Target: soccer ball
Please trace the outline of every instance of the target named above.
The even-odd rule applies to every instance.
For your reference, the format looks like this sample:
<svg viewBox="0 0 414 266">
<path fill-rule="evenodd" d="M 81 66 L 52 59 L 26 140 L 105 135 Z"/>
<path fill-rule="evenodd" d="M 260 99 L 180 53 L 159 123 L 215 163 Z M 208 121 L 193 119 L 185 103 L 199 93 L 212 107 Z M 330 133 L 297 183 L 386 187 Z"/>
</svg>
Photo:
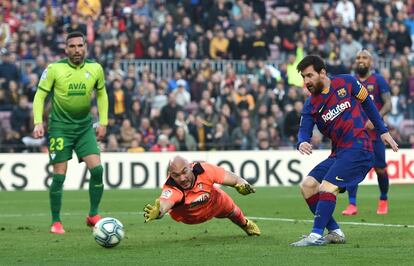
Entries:
<svg viewBox="0 0 414 266">
<path fill-rule="evenodd" d="M 124 229 L 122 223 L 118 220 L 109 216 L 98 221 L 95 225 L 93 229 L 93 235 L 96 242 L 100 245 L 106 248 L 110 248 L 115 246 L 119 244 L 124 237 Z"/>
</svg>

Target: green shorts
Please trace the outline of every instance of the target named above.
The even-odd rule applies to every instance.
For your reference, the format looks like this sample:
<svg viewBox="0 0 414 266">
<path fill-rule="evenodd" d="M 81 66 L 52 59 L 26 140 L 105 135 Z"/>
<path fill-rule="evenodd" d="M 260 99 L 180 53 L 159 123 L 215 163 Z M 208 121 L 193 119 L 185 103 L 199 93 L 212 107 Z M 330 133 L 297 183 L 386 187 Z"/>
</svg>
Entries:
<svg viewBox="0 0 414 266">
<path fill-rule="evenodd" d="M 48 144 L 50 164 L 54 164 L 67 161 L 72 159 L 72 154 L 74 150 L 81 163 L 81 158 L 93 154 L 100 154 L 100 149 L 96 139 L 95 131 L 90 125 L 82 130 L 70 128 L 54 127 L 49 128 Z"/>
</svg>

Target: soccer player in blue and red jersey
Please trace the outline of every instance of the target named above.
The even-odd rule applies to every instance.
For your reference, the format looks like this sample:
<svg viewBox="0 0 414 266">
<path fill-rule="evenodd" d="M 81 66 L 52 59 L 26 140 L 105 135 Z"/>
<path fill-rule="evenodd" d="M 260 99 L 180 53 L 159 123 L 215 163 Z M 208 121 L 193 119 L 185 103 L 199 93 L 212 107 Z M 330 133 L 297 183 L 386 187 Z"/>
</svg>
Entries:
<svg viewBox="0 0 414 266">
<path fill-rule="evenodd" d="M 379 74 L 373 73 L 371 69 L 372 63 L 372 57 L 369 51 L 364 49 L 357 53 L 355 64 L 356 77 L 367 90 L 370 96 L 378 110 L 382 118 L 391 110 L 391 99 L 389 86 L 383 77 Z M 386 168 L 385 151 L 385 146 L 370 120 L 367 120 L 366 127 L 373 143 L 374 153 L 374 164 L 373 166 L 377 175 L 380 192 L 380 197 L 377 210 L 377 214 L 388 214 L 388 199 L 387 195 L 389 187 L 389 181 Z M 349 206 L 341 213 L 344 215 L 356 215 L 358 211 L 356 204 L 356 198 L 358 186 L 347 187 L 349 198 Z"/>
<path fill-rule="evenodd" d="M 332 152 L 329 157 L 313 168 L 301 185 L 301 191 L 310 209 L 314 214 L 314 224 L 311 234 L 290 245 L 298 247 L 305 246 L 318 246 L 330 243 L 345 243 L 345 238 L 344 234 L 332 216 L 336 205 L 336 196 L 348 186 L 356 185 L 363 180 L 372 166 L 374 155 L 371 141 L 365 126 L 366 119 L 363 114 L 365 112 L 384 142 L 388 143 L 394 151 L 398 151 L 398 145 L 390 135 L 366 89 L 352 75 L 341 75 L 333 77 L 328 77 L 324 61 L 317 55 L 308 55 L 298 64 L 297 69 L 301 74 L 305 84 L 311 95 L 306 101 L 302 111 L 297 147 L 300 153 L 310 155 L 312 151 L 311 139 L 314 126 L 316 125 L 321 133 L 332 140 Z M 328 229 L 328 234 L 323 238 L 324 228 Z"/>
</svg>

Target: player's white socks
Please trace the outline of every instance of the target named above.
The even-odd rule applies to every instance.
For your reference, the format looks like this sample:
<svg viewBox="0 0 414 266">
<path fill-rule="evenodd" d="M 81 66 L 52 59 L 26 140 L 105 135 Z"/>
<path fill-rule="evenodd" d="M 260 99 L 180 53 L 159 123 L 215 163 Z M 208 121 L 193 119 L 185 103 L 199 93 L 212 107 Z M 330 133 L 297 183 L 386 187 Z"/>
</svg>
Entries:
<svg viewBox="0 0 414 266">
<path fill-rule="evenodd" d="M 332 231 L 343 237 L 345 237 L 345 236 L 343 232 L 340 228 L 334 230 Z"/>
<path fill-rule="evenodd" d="M 320 234 L 314 233 L 313 232 L 308 236 L 313 239 L 318 239 L 322 237 Z"/>
</svg>

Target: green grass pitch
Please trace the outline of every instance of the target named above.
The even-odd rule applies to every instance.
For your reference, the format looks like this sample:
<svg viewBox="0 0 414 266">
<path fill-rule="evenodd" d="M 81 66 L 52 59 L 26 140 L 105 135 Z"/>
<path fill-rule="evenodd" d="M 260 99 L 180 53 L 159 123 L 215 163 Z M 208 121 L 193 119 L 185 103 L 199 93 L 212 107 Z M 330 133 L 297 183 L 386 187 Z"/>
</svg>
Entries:
<svg viewBox="0 0 414 266">
<path fill-rule="evenodd" d="M 238 195 L 232 188 L 225 189 L 242 209 L 247 217 L 254 217 L 263 234 L 259 237 L 249 237 L 239 228 L 226 219 L 214 219 L 201 225 L 187 225 L 174 222 L 168 215 L 162 219 L 144 224 L 142 213 L 143 206 L 147 203 L 152 203 L 161 190 L 113 190 L 105 191 L 101 207 L 103 216 L 117 217 L 125 226 L 126 237 L 119 246 L 111 249 L 102 248 L 94 241 L 90 229 L 85 226 L 85 218 L 88 208 L 88 191 L 64 191 L 62 217 L 66 231 L 66 235 L 53 235 L 48 232 L 50 225 L 48 192 L 0 192 L 0 265 L 183 265 L 360 265 L 414 265 L 414 190 L 412 185 L 396 185 L 390 187 L 390 213 L 385 216 L 378 216 L 375 212 L 379 192 L 377 186 L 361 186 L 358 193 L 359 215 L 351 217 L 343 217 L 340 213 L 347 204 L 346 194 L 339 195 L 335 215 L 347 237 L 347 243 L 342 245 L 330 245 L 323 247 L 293 248 L 288 245 L 310 231 L 312 226 L 312 217 L 300 194 L 298 187 L 258 188 L 256 194 L 245 196 Z"/>
</svg>

